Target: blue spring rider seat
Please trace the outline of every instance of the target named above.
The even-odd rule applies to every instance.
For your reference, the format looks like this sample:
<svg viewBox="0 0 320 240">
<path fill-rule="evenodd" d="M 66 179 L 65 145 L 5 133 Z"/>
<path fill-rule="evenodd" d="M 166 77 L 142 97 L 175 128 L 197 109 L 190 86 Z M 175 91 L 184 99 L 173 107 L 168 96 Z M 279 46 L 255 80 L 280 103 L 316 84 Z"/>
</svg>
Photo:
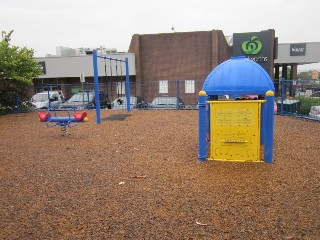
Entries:
<svg viewBox="0 0 320 240">
<path fill-rule="evenodd" d="M 88 122 L 87 114 L 85 111 L 81 113 L 77 112 L 74 108 L 74 113 L 72 118 L 70 111 L 73 109 L 68 109 L 68 116 L 66 117 L 57 116 L 57 112 L 55 110 L 49 109 L 48 113 L 40 112 L 39 111 L 38 115 L 40 122 L 46 122 L 48 128 L 51 128 L 55 126 L 60 126 L 61 128 L 62 134 L 66 134 L 66 127 L 72 128 L 76 126 L 81 122 Z M 52 117 L 52 113 L 53 111 L 53 115 Z"/>
</svg>

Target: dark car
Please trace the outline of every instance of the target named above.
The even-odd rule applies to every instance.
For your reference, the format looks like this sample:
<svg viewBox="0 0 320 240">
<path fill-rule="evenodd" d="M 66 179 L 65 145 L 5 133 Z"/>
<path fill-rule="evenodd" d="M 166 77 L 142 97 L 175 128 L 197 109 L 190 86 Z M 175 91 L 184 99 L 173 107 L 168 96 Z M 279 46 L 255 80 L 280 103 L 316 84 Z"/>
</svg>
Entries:
<svg viewBox="0 0 320 240">
<path fill-rule="evenodd" d="M 149 105 L 147 102 L 143 101 L 141 97 L 130 96 L 130 109 L 145 109 L 149 107 Z M 112 103 L 112 109 L 117 110 L 126 110 L 127 108 L 127 98 L 125 97 L 118 97 L 120 98 L 116 98 Z"/>
<path fill-rule="evenodd" d="M 95 92 L 93 91 L 88 91 L 84 92 L 80 92 L 75 94 L 67 101 L 61 105 L 62 110 L 63 109 L 71 108 L 80 109 L 91 109 L 95 108 Z M 111 101 L 109 100 L 104 92 L 99 92 L 100 106 L 102 108 L 106 108 L 111 109 Z"/>
<path fill-rule="evenodd" d="M 157 109 L 181 109 L 185 106 L 180 97 L 176 97 L 160 96 L 162 97 L 157 97 L 151 102 L 150 107 L 150 108 Z"/>
<path fill-rule="evenodd" d="M 318 92 L 315 92 L 309 96 L 312 98 L 320 98 L 320 91 L 316 91 Z"/>
</svg>

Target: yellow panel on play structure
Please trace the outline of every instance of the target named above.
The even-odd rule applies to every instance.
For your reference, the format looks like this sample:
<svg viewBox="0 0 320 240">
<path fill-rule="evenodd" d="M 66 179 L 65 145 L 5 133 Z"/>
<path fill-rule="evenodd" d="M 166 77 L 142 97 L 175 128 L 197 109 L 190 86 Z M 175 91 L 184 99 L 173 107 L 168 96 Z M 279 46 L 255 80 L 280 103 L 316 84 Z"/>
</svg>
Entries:
<svg viewBox="0 0 320 240">
<path fill-rule="evenodd" d="M 244 161 L 261 162 L 260 153 L 260 128 L 261 104 L 265 102 L 265 100 L 246 100 L 240 101 L 234 100 L 236 101 L 208 101 L 210 108 L 210 151 L 208 160 L 231 161 Z"/>
</svg>

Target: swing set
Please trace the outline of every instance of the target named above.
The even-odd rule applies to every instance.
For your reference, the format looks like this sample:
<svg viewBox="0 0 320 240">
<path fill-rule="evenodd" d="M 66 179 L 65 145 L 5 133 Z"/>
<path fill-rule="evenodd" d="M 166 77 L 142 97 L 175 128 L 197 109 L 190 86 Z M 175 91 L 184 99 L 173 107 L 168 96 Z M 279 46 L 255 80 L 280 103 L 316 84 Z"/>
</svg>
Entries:
<svg viewBox="0 0 320 240">
<path fill-rule="evenodd" d="M 122 65 L 124 62 L 123 60 L 111 58 L 109 57 L 104 57 L 104 65 L 105 79 L 104 92 L 106 92 L 107 98 L 112 99 L 110 100 L 114 99 L 114 90 L 113 92 L 114 83 L 117 83 L 116 84 L 115 89 L 116 87 L 116 95 L 119 100 L 121 100 L 120 96 L 124 95 L 123 91 L 125 88 L 123 85 L 124 82 L 125 84 L 125 80 L 123 80 L 123 69 Z M 113 69 L 112 61 L 115 61 L 115 71 Z M 115 72 L 116 78 L 115 82 L 113 80 L 114 72 Z M 110 79 L 108 82 L 108 73 L 110 75 Z M 120 70 L 120 80 L 119 77 L 119 68 Z"/>
<path fill-rule="evenodd" d="M 122 68 L 121 64 L 125 62 L 126 72 L 125 89 L 126 97 L 127 111 L 130 112 L 130 94 L 129 71 L 128 58 L 125 58 L 125 60 L 108 57 L 102 55 L 98 55 L 96 49 L 93 52 L 93 59 L 94 81 L 95 100 L 96 112 L 96 120 L 97 124 L 101 124 L 100 107 L 99 87 L 98 72 L 98 58 L 101 58 L 105 60 L 105 75 L 107 79 L 107 66 L 106 61 L 109 60 L 110 64 L 110 74 L 112 80 L 112 66 L 111 62 L 114 61 L 116 62 L 115 67 L 117 77 L 118 75 L 118 62 L 120 65 L 120 73 L 122 77 Z M 56 126 L 60 126 L 62 134 L 66 134 L 66 127 L 72 128 L 78 125 L 79 123 L 88 121 L 87 114 L 86 112 L 82 112 L 81 114 L 74 109 L 74 113 L 71 117 L 71 110 L 73 109 L 68 109 L 68 116 L 58 116 L 56 110 L 49 108 L 47 113 L 39 112 L 38 115 L 40 122 L 46 122 L 48 128 Z M 122 83 L 120 80 L 120 87 L 118 82 L 117 89 L 118 99 L 122 91 Z M 107 89 L 107 98 L 109 93 L 108 89 L 108 85 L 106 85 Z M 112 82 L 111 84 L 111 94 L 112 92 Z"/>
<path fill-rule="evenodd" d="M 110 69 L 111 79 L 112 77 L 112 66 L 111 61 L 115 61 L 116 63 L 115 68 L 116 66 L 116 73 L 118 77 L 118 63 L 120 63 L 120 73 L 122 77 L 122 68 L 121 63 L 125 63 L 126 72 L 125 89 L 126 101 L 127 111 L 130 112 L 130 86 L 129 73 L 129 69 L 128 58 L 125 58 L 125 60 L 114 58 L 109 57 L 97 54 L 97 50 L 93 50 L 93 58 L 94 80 L 94 85 L 95 93 L 96 99 L 95 97 L 96 109 L 96 120 L 97 124 L 101 123 L 100 107 L 99 90 L 99 79 L 98 62 L 98 58 L 101 58 L 105 60 L 105 74 L 107 78 L 107 66 L 106 61 L 109 60 L 110 62 Z M 120 82 L 120 89 L 118 84 L 117 90 L 118 96 L 119 97 L 120 95 L 119 88 L 122 94 L 122 82 Z M 112 92 L 112 83 L 111 85 L 111 94 Z M 109 92 L 107 88 L 107 97 Z"/>
</svg>

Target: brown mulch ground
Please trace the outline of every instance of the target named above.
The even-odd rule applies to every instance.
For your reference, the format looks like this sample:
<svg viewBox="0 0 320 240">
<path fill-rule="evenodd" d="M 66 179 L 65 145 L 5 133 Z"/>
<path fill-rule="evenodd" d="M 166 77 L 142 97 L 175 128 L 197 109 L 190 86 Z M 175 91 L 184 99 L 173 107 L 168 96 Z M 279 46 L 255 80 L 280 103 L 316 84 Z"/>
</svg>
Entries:
<svg viewBox="0 0 320 240">
<path fill-rule="evenodd" d="M 20 114 L 0 116 L 0 132 L 1 136 L 0 153 L 0 239 L 267 239 L 320 239 L 320 124 L 288 117 L 275 116 L 275 127 L 274 163 L 237 163 L 209 161 L 201 164 L 197 159 L 198 133 L 197 111 L 131 111 L 127 117 L 125 111 L 101 111 L 102 122 L 99 126 L 95 122 L 95 112 L 89 112 L 89 122 L 68 130 L 67 135 L 62 137 L 59 127 L 47 128 L 44 123 L 39 123 L 36 113 Z M 120 116 L 125 120 L 116 120 Z"/>
</svg>

